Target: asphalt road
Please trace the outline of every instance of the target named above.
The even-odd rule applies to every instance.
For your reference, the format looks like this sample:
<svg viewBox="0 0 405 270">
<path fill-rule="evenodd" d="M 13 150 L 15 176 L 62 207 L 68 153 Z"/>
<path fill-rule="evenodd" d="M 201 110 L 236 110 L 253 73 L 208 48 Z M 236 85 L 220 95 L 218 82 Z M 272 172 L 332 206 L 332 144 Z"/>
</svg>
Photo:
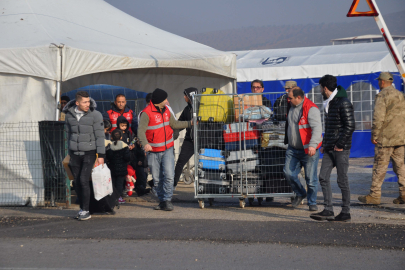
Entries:
<svg viewBox="0 0 405 270">
<path fill-rule="evenodd" d="M 112 216 L 95 216 L 91 221 L 79 222 L 69 217 L 39 218 L 2 218 L 0 224 L 0 268 L 53 268 L 62 269 L 66 268 L 95 269 L 156 269 L 248 269 L 260 267 L 279 269 L 362 269 L 404 269 L 405 261 L 405 226 L 392 224 L 369 224 L 353 223 L 269 221 L 256 222 L 235 220 L 121 218 Z"/>
</svg>

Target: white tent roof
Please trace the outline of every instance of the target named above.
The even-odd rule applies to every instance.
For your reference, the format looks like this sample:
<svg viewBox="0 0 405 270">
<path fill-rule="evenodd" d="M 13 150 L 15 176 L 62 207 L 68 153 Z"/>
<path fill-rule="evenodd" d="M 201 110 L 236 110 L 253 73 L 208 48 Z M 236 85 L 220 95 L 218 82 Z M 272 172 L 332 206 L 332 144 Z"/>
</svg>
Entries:
<svg viewBox="0 0 405 270">
<path fill-rule="evenodd" d="M 326 74 L 330 74 L 336 76 L 340 76 L 358 74 L 365 74 L 383 71 L 397 72 L 397 69 L 387 48 L 384 42 L 378 42 L 376 43 L 350 44 L 349 45 L 329 46 L 295 48 L 264 50 L 240 51 L 233 52 L 237 55 L 237 80 L 241 82 L 259 79 L 266 81 L 321 77 Z M 399 51 L 402 52 L 405 45 L 405 41 L 395 41 Z"/>
<path fill-rule="evenodd" d="M 209 72 L 230 78 L 236 78 L 235 57 L 232 53 L 225 53 L 159 29 L 143 22 L 117 9 L 102 0 L 68 0 L 63 1 L 45 0 L 3 0 L 0 9 L 0 32 L 2 37 L 0 41 L 0 73 L 9 73 L 34 76 L 54 80 L 60 80 L 60 69 L 58 65 L 57 55 L 58 51 L 51 43 L 58 45 L 64 44 L 63 59 L 63 81 L 84 75 L 116 70 L 160 67 L 167 68 L 185 68 Z"/>
</svg>

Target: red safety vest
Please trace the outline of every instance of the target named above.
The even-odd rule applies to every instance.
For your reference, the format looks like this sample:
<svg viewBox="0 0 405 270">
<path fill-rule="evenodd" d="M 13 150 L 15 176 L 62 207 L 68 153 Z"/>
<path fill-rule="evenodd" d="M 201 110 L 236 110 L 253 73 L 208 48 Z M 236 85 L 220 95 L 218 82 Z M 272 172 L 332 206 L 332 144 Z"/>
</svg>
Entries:
<svg viewBox="0 0 405 270">
<path fill-rule="evenodd" d="M 306 154 L 308 154 L 308 150 L 310 139 L 311 141 L 312 133 L 312 129 L 309 124 L 308 120 L 308 116 L 309 110 L 313 107 L 319 108 L 312 102 L 312 101 L 307 98 L 305 98 L 303 104 L 303 109 L 302 116 L 298 124 L 301 140 Z M 322 140 L 317 147 L 316 149 L 320 148 L 322 144 Z"/>
<path fill-rule="evenodd" d="M 149 144 L 152 148 L 152 152 L 161 152 L 174 146 L 173 134 L 173 130 L 169 125 L 171 113 L 167 106 L 166 106 L 163 114 L 155 108 L 151 101 L 150 104 L 141 112 L 147 114 L 149 118 L 149 122 L 147 130 L 145 134 Z"/>
<path fill-rule="evenodd" d="M 132 134 L 131 125 L 133 118 L 133 112 L 130 108 L 128 112 L 125 112 L 122 114 L 118 112 L 111 109 L 107 111 L 107 113 L 109 116 L 110 121 L 112 125 L 112 127 L 110 131 L 110 133 L 115 129 L 117 128 L 117 121 L 118 117 L 122 115 L 123 116 L 128 120 L 129 124 L 128 131 L 129 129 Z"/>
</svg>

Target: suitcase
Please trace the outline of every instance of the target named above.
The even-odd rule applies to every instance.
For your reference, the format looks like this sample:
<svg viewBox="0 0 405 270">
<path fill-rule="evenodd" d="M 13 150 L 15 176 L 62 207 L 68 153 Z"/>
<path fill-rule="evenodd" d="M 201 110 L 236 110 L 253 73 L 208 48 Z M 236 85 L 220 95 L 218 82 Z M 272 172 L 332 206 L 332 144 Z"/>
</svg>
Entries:
<svg viewBox="0 0 405 270">
<path fill-rule="evenodd" d="M 209 149 L 203 148 L 199 150 L 199 155 L 202 156 L 210 157 L 215 158 L 225 158 L 224 156 L 224 152 L 220 150 L 214 149 Z"/>
<path fill-rule="evenodd" d="M 120 195 L 113 185 L 113 193 L 110 195 L 108 195 L 98 201 L 95 199 L 94 194 L 93 188 L 90 188 L 90 195 L 89 210 L 90 214 L 99 213 L 110 213 L 114 212 L 114 208 L 119 205 L 118 204 L 118 200 L 120 196 Z"/>
<path fill-rule="evenodd" d="M 287 149 L 288 146 L 284 144 L 284 130 L 283 132 L 271 131 L 265 131 L 267 132 L 263 132 L 261 138 L 261 147 L 264 148 L 268 148 L 277 147 L 285 149 Z"/>
<path fill-rule="evenodd" d="M 198 171 L 198 175 L 199 179 L 214 180 L 219 180 L 223 181 L 227 179 L 227 176 L 225 172 L 209 170 L 205 170 L 199 169 Z"/>
<path fill-rule="evenodd" d="M 224 129 L 223 134 L 225 146 L 225 150 L 232 151 L 236 151 L 241 149 L 245 150 L 245 143 L 246 145 L 246 149 L 250 149 L 255 147 L 259 145 L 260 132 L 252 127 L 249 123 L 235 123 L 229 124 L 223 126 Z M 240 129 L 242 131 L 239 133 Z"/>
<path fill-rule="evenodd" d="M 265 119 L 269 119 L 273 113 L 270 108 L 263 106 L 253 106 L 255 107 L 250 107 L 244 110 L 244 112 L 242 116 L 240 117 L 242 121 L 256 120 Z"/>
<path fill-rule="evenodd" d="M 284 172 L 283 172 L 285 161 L 285 155 L 286 151 L 284 148 L 276 147 L 270 148 L 261 148 L 259 151 L 259 157 L 260 163 L 257 168 L 261 171 L 263 179 L 284 179 Z"/>
<path fill-rule="evenodd" d="M 255 139 L 253 140 L 244 140 L 240 141 L 232 142 L 225 143 L 225 150 L 230 151 L 237 151 L 241 149 L 244 150 L 246 144 L 246 149 L 250 149 L 258 147 L 260 143 L 260 141 L 259 139 Z"/>
<path fill-rule="evenodd" d="M 242 181 L 241 178 L 241 174 L 233 174 L 231 175 L 232 183 L 232 187 L 231 192 L 234 193 L 242 194 L 251 193 L 260 193 L 264 184 L 262 179 L 261 178 L 260 174 L 256 173 L 248 172 L 242 174 Z"/>
<path fill-rule="evenodd" d="M 249 123 L 245 122 L 247 123 L 236 123 L 228 124 L 223 126 L 224 129 L 223 134 L 225 144 L 229 142 L 234 142 L 242 140 L 256 140 L 260 138 L 260 132 L 252 127 Z"/>
<path fill-rule="evenodd" d="M 245 109 L 246 109 L 253 106 L 259 106 L 263 105 L 262 99 L 262 95 L 243 95 L 242 97 L 238 96 L 234 96 L 233 101 L 234 104 L 235 120 L 237 123 L 239 120 L 241 115 L 243 115 Z"/>
<path fill-rule="evenodd" d="M 198 112 L 198 116 L 200 121 L 207 122 L 224 122 L 226 123 L 231 121 L 233 117 L 233 103 L 232 98 L 228 96 L 222 91 L 218 89 L 214 88 L 203 88 L 201 94 L 202 94 L 199 105 Z M 217 94 L 218 96 L 214 96 Z"/>
<path fill-rule="evenodd" d="M 241 172 L 250 171 L 255 171 L 257 165 L 259 165 L 259 161 L 258 154 L 253 151 L 252 149 L 244 151 L 245 150 L 239 151 L 227 151 L 225 152 L 226 160 L 226 167 L 228 172 L 232 174 L 236 174 Z M 247 160 L 241 162 L 241 158 Z"/>
<path fill-rule="evenodd" d="M 213 180 L 199 179 L 198 186 L 198 193 L 201 194 L 229 194 L 231 189 L 230 182 L 228 181 L 217 181 Z"/>
<path fill-rule="evenodd" d="M 271 120 L 267 120 L 262 123 L 258 124 L 259 123 L 254 123 L 250 122 L 250 125 L 256 129 L 259 130 L 266 132 L 264 131 L 276 131 L 281 133 L 285 133 L 285 123 L 287 122 L 281 121 L 280 121 L 276 123 Z"/>
<path fill-rule="evenodd" d="M 225 147 L 223 139 L 223 127 L 224 123 L 209 123 L 199 122 L 197 125 L 197 132 L 198 136 L 197 137 L 198 149 L 204 148 L 221 150 Z"/>
</svg>

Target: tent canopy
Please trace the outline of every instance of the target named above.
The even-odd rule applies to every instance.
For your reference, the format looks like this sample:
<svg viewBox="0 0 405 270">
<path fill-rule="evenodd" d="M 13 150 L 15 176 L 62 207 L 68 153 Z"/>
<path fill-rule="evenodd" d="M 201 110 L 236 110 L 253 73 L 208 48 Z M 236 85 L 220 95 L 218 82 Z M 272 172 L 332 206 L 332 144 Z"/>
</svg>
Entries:
<svg viewBox="0 0 405 270">
<path fill-rule="evenodd" d="M 320 78 L 326 74 L 330 74 L 336 76 L 344 76 L 358 74 L 366 74 L 385 71 L 397 72 L 397 69 L 384 42 L 379 42 L 375 43 L 328 46 L 279 49 L 266 50 L 238 51 L 234 52 L 237 56 L 237 78 L 238 82 L 244 82 L 259 79 L 266 81 L 313 78 Z M 397 49 L 402 52 L 405 45 L 405 41 L 396 41 Z"/>
<path fill-rule="evenodd" d="M 162 67 L 167 68 L 183 68 L 200 70 L 231 78 L 236 78 L 235 61 L 234 55 L 230 53 L 225 53 L 159 29 L 143 22 L 117 9 L 102 0 L 73 0 L 65 1 L 37 0 L 33 1 L 7 0 L 2 2 L 1 15 L 1 31 L 3 37 L 0 41 L 0 72 L 35 76 L 55 80 L 60 79 L 57 57 L 58 50 L 51 44 L 64 45 L 62 79 L 64 81 L 83 75 L 115 70 Z"/>
</svg>

